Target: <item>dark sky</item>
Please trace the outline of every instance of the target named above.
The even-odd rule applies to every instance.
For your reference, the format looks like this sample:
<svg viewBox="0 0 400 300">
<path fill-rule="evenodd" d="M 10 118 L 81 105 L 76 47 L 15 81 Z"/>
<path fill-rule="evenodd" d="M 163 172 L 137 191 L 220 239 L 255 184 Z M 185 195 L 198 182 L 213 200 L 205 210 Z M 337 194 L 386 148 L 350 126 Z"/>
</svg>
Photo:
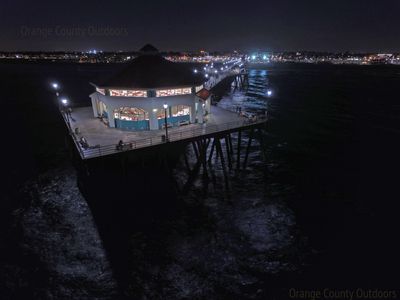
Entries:
<svg viewBox="0 0 400 300">
<path fill-rule="evenodd" d="M 196 50 L 200 49 L 213 50 L 297 50 L 383 52 L 400 52 L 400 0 L 273 0 L 239 1 L 215 0 L 187 1 L 175 0 L 153 1 L 130 0 L 86 1 L 66 0 L 62 1 L 52 0 L 35 1 L 31 0 L 1 0 L 0 13 L 0 50 L 83 50 L 94 49 L 109 50 L 136 50 L 146 43 L 152 43 L 161 50 Z"/>
</svg>

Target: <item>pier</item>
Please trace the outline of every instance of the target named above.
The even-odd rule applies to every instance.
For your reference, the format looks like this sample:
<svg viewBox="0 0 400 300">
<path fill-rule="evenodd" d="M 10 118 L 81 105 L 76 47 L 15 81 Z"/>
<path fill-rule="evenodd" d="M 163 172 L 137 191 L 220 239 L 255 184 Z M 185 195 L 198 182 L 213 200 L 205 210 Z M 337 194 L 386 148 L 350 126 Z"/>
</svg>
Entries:
<svg viewBox="0 0 400 300">
<path fill-rule="evenodd" d="M 207 175 L 207 165 L 211 163 L 213 156 L 219 159 L 223 167 L 225 178 L 227 168 L 246 168 L 253 139 L 258 138 L 264 154 L 263 131 L 266 127 L 268 119 L 266 114 L 254 114 L 243 111 L 238 106 L 235 111 L 230 111 L 217 106 L 212 100 L 214 91 L 222 82 L 227 83 L 235 88 L 245 89 L 248 85 L 248 76 L 242 60 L 233 60 L 217 66 L 207 65 L 201 70 L 188 70 L 186 66 L 168 61 L 161 57 L 157 49 L 148 44 L 141 49 L 142 55 L 135 59 L 124 71 L 105 82 L 94 84 L 96 92 L 91 94 L 92 106 L 71 108 L 66 105 L 60 105 L 60 111 L 67 126 L 69 135 L 78 158 L 83 162 L 108 157 L 130 157 L 130 161 L 140 161 L 140 157 L 146 156 L 161 157 L 156 153 L 163 152 L 163 156 L 170 152 L 187 160 L 185 149 L 191 146 L 197 159 L 194 169 L 203 168 L 203 174 Z M 242 148 L 245 154 L 242 163 L 240 160 Z M 232 136 L 233 134 L 238 145 L 233 145 Z M 189 175 L 193 171 L 186 162 Z M 60 99 L 63 104 L 67 103 L 64 99 Z"/>
<path fill-rule="evenodd" d="M 212 104 L 212 95 L 220 88 L 229 86 L 246 89 L 248 85 L 246 71 L 240 66 L 241 62 L 234 62 L 227 68 L 198 85 L 192 86 L 191 94 L 174 96 L 140 97 L 121 96 L 106 100 L 118 102 L 118 107 L 122 107 L 120 101 L 131 102 L 133 107 L 146 109 L 151 123 L 152 113 L 156 110 L 160 111 L 160 104 L 167 103 L 171 106 L 177 105 L 176 101 L 186 101 L 190 107 L 189 122 L 182 123 L 178 122 L 166 127 L 169 118 L 158 118 L 158 129 L 152 129 L 153 122 L 147 130 L 132 130 L 110 126 L 110 117 L 106 123 L 102 114 L 93 114 L 93 107 L 61 107 L 61 114 L 66 125 L 73 164 L 76 168 L 79 189 L 89 204 L 111 257 L 117 277 L 123 286 L 128 286 L 126 262 L 129 258 L 127 241 L 131 239 L 129 229 L 148 224 L 154 220 L 173 218 L 177 211 L 185 208 L 182 199 L 195 189 L 199 181 L 201 185 L 201 193 L 205 194 L 220 185 L 228 200 L 232 191 L 230 175 L 239 176 L 246 173 L 246 168 L 250 161 L 250 153 L 256 149 L 265 157 L 266 149 L 264 134 L 268 120 L 267 114 L 252 114 L 238 108 L 231 111 Z M 149 102 L 159 107 L 145 107 Z M 203 80 L 205 74 L 200 74 Z M 197 92 L 195 87 L 201 87 Z M 254 143 L 257 138 L 259 143 Z"/>
<path fill-rule="evenodd" d="M 108 127 L 97 119 L 91 116 L 91 107 L 76 108 L 67 116 L 63 114 L 67 126 L 71 125 L 71 128 L 78 128 L 77 133 L 73 130 L 69 130 L 72 139 L 82 159 L 89 159 L 108 155 L 117 154 L 126 151 L 131 151 L 142 148 L 151 147 L 166 143 L 189 141 L 198 139 L 211 137 L 214 135 L 240 131 L 265 124 L 267 120 L 266 116 L 255 116 L 252 118 L 241 116 L 237 113 L 220 108 L 216 106 L 212 106 L 210 115 L 206 117 L 206 123 L 200 124 L 191 124 L 169 129 L 168 141 L 165 140 L 165 130 L 147 131 L 126 131 Z M 123 141 L 123 148 L 117 148 L 119 141 Z M 86 141 L 86 145 L 82 143 L 82 140 Z"/>
<path fill-rule="evenodd" d="M 207 65 L 201 70 L 188 71 L 178 64 L 169 62 L 159 56 L 157 49 L 149 44 L 142 48 L 144 54 L 138 57 L 132 65 L 128 66 L 126 71 L 105 83 L 98 85 L 93 84 L 96 88 L 96 92 L 90 96 L 92 100 L 92 106 L 71 108 L 64 105 L 60 106 L 62 115 L 74 144 L 82 160 L 91 159 L 144 148 L 155 147 L 167 143 L 190 142 L 249 129 L 262 126 L 267 120 L 266 115 L 252 115 L 240 110 L 233 112 L 211 104 L 214 89 L 221 83 L 227 80 L 233 83 L 234 88 L 245 88 L 248 83 L 248 75 L 241 60 L 235 60 L 227 62 L 217 67 Z M 118 113 L 116 108 L 128 107 L 134 107 L 135 112 L 144 113 L 147 117 L 141 117 L 143 121 L 131 122 L 129 126 L 139 126 L 135 129 L 124 128 L 124 119 L 117 119 Z M 171 117 L 171 108 L 169 108 L 168 119 L 163 117 L 167 115 L 167 104 L 160 109 L 160 101 L 167 101 L 176 108 L 186 107 L 186 115 L 179 117 Z M 142 88 L 151 85 L 168 86 L 181 84 L 184 88 L 172 90 Z M 137 90 L 124 90 L 113 86 L 130 85 L 132 81 Z M 161 97 L 167 92 L 172 93 L 183 93 L 176 96 Z M 189 83 L 197 86 L 190 89 L 184 87 Z M 174 124 L 169 123 L 169 119 L 176 120 Z M 152 74 L 148 72 L 148 68 L 152 69 Z M 153 73 L 162 74 L 155 77 Z M 60 101 L 65 104 L 66 99 Z"/>
</svg>

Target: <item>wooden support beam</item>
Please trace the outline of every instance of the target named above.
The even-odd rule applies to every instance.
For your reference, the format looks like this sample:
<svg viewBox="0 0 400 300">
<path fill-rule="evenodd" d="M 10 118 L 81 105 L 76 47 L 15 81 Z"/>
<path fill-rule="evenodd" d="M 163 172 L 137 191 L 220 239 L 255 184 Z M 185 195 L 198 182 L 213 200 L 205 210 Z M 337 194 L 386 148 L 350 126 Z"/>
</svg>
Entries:
<svg viewBox="0 0 400 300">
<path fill-rule="evenodd" d="M 232 168 L 232 164 L 231 155 L 229 147 L 229 143 L 228 141 L 229 139 L 226 135 L 225 138 L 225 145 L 228 162 L 228 166 L 230 170 Z"/>
<path fill-rule="evenodd" d="M 206 141 L 206 150 L 207 150 L 211 140 L 211 138 L 207 138 Z"/>
<path fill-rule="evenodd" d="M 208 177 L 206 159 L 206 150 L 207 152 L 206 146 L 207 144 L 205 140 L 199 140 L 198 142 L 197 140 L 198 145 L 199 155 L 199 160 L 203 167 L 203 175 L 204 177 Z"/>
<path fill-rule="evenodd" d="M 260 146 L 261 150 L 264 160 L 268 159 L 267 158 L 266 149 L 266 147 L 262 131 L 262 129 L 260 128 L 257 129 L 258 137 L 260 142 Z"/>
<path fill-rule="evenodd" d="M 249 135 L 249 138 L 246 150 L 245 158 L 243 164 L 243 169 L 246 169 L 247 161 L 248 161 L 248 157 L 250 150 L 251 145 L 254 133 L 254 128 L 252 128 Z"/>
<path fill-rule="evenodd" d="M 230 152 L 233 160 L 234 151 L 233 148 L 232 138 L 230 133 L 229 132 L 228 137 Z"/>
<path fill-rule="evenodd" d="M 184 151 L 184 160 L 187 171 L 189 174 L 191 171 L 190 166 L 186 151 Z"/>
<path fill-rule="evenodd" d="M 208 163 L 211 164 L 212 157 L 214 152 L 215 146 L 215 138 L 213 138 L 213 142 L 211 148 L 208 160 Z"/>
<path fill-rule="evenodd" d="M 237 150 L 237 160 L 236 162 L 237 166 L 236 167 L 238 171 L 240 168 L 240 157 L 241 143 L 241 139 L 242 133 L 240 129 L 238 132 Z"/>
<path fill-rule="evenodd" d="M 199 153 L 195 142 L 192 142 L 193 149 L 197 160 L 199 159 Z"/>
<path fill-rule="evenodd" d="M 221 145 L 220 140 L 221 139 L 217 138 L 216 145 L 217 153 L 219 153 L 221 159 L 221 163 L 223 170 L 224 177 L 226 189 L 227 188 L 228 190 L 229 186 L 228 181 L 228 177 L 226 167 L 224 158 Z"/>
<path fill-rule="evenodd" d="M 206 177 L 207 178 L 208 178 L 207 163 L 207 151 L 210 141 L 210 139 L 204 139 L 203 148 L 203 157 L 202 159 L 203 163 L 204 173 Z"/>
</svg>

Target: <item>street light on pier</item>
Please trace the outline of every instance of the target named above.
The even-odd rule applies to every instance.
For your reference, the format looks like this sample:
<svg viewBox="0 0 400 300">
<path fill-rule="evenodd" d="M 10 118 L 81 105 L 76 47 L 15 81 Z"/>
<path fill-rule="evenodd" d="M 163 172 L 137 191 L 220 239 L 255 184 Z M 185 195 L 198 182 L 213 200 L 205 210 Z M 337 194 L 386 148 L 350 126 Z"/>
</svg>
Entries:
<svg viewBox="0 0 400 300">
<path fill-rule="evenodd" d="M 52 88 L 56 91 L 56 96 L 59 97 L 59 89 L 60 87 L 58 83 L 54 82 L 51 84 Z"/>
<path fill-rule="evenodd" d="M 66 118 L 69 129 L 71 130 L 71 127 L 69 115 L 68 103 L 69 103 L 68 99 L 64 98 L 63 99 L 62 97 L 61 102 L 64 108 L 63 110 Z"/>
<path fill-rule="evenodd" d="M 163 104 L 164 112 L 165 128 L 166 133 L 165 137 L 166 135 L 166 142 L 170 141 L 169 140 L 168 137 L 168 133 L 167 118 L 167 112 L 168 104 L 166 103 Z"/>
</svg>

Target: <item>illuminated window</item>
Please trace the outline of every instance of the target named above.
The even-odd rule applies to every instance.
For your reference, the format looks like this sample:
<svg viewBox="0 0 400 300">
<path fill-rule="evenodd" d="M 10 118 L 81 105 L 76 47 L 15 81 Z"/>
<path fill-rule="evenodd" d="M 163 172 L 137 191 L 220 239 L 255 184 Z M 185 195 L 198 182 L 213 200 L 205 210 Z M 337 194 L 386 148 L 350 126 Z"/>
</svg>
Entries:
<svg viewBox="0 0 400 300">
<path fill-rule="evenodd" d="M 173 117 L 188 115 L 190 114 L 190 107 L 188 106 L 182 105 L 178 105 L 176 106 L 172 106 L 171 109 L 171 113 Z"/>
<path fill-rule="evenodd" d="M 179 88 L 181 89 L 176 89 L 158 90 L 156 92 L 156 97 L 173 96 L 180 95 L 191 94 L 191 88 Z"/>
<path fill-rule="evenodd" d="M 177 106 L 173 106 L 167 109 L 167 117 L 174 117 L 190 115 L 190 108 L 189 106 L 181 105 L 175 105 Z M 165 111 L 164 109 L 157 111 L 157 118 L 160 119 L 165 118 Z"/>
<path fill-rule="evenodd" d="M 96 91 L 103 95 L 105 95 L 105 89 L 102 89 L 96 88 Z"/>
<path fill-rule="evenodd" d="M 157 119 L 161 119 L 165 118 L 165 111 L 163 108 L 162 110 L 158 110 L 157 115 Z M 167 118 L 170 117 L 169 113 L 169 109 L 167 109 Z"/>
<path fill-rule="evenodd" d="M 147 91 L 145 90 L 110 90 L 110 96 L 125 97 L 147 97 Z"/>
<path fill-rule="evenodd" d="M 196 87 L 195 86 L 195 91 L 196 93 L 202 89 L 203 87 L 203 85 L 201 85 Z"/>
<path fill-rule="evenodd" d="M 149 117 L 148 112 L 142 109 L 133 107 L 121 107 L 121 108 L 114 110 L 114 117 L 117 119 L 131 121 L 136 121 L 149 120 Z"/>
</svg>

